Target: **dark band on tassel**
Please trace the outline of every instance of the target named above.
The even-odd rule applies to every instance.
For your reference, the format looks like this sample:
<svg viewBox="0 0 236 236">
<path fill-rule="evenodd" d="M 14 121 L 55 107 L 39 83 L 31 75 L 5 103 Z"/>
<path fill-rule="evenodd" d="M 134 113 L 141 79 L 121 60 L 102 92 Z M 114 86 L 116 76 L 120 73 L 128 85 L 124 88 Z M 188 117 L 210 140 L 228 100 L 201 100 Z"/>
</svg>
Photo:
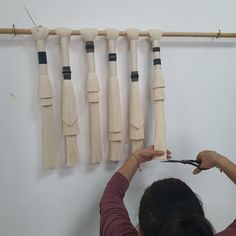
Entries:
<svg viewBox="0 0 236 236">
<path fill-rule="evenodd" d="M 66 66 L 64 67 L 63 67 L 62 71 L 64 80 L 71 80 L 71 71 L 70 66 Z"/>
<path fill-rule="evenodd" d="M 161 59 L 159 58 L 157 58 L 153 60 L 154 65 L 161 65 Z"/>
<path fill-rule="evenodd" d="M 111 61 L 116 61 L 117 59 L 116 53 L 109 53 L 108 56 L 108 60 Z"/>
<path fill-rule="evenodd" d="M 160 47 L 154 47 L 153 50 L 153 52 L 160 52 Z"/>
<path fill-rule="evenodd" d="M 131 74 L 131 81 L 133 82 L 137 82 L 139 79 L 139 75 L 138 71 L 132 71 Z"/>
<path fill-rule="evenodd" d="M 94 42 L 92 41 L 86 41 L 86 46 L 85 46 L 87 54 L 88 53 L 93 53 L 94 51 Z"/>
<path fill-rule="evenodd" d="M 46 52 L 44 51 L 39 51 L 38 54 L 38 58 L 39 64 L 47 64 L 47 59 Z"/>
</svg>

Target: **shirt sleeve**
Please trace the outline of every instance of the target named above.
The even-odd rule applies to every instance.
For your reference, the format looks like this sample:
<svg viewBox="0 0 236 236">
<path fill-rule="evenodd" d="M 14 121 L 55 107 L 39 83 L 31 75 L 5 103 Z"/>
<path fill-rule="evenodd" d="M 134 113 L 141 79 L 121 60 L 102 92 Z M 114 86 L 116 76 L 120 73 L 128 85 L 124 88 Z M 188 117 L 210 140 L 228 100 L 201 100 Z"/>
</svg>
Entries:
<svg viewBox="0 0 236 236">
<path fill-rule="evenodd" d="M 236 234 L 236 220 L 233 220 L 235 221 L 224 230 L 223 231 L 216 234 L 216 236 L 235 236 Z"/>
<path fill-rule="evenodd" d="M 104 191 L 100 204 L 100 236 L 125 236 L 123 235 L 132 236 L 137 236 L 138 234 L 131 222 L 127 211 L 124 204 L 123 199 L 126 191 L 127 191 L 129 184 L 127 179 L 120 173 L 116 172 L 112 177 L 108 183 Z"/>
</svg>

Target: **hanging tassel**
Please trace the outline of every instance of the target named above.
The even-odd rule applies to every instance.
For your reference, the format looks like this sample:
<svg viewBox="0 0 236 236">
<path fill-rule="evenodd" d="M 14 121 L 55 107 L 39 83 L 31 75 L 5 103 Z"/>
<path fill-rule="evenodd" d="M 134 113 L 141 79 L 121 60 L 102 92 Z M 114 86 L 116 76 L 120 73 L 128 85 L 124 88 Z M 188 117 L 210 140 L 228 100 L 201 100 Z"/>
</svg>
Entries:
<svg viewBox="0 0 236 236">
<path fill-rule="evenodd" d="M 121 150 L 122 132 L 121 111 L 119 87 L 117 77 L 117 73 L 116 62 L 117 58 L 116 49 L 116 41 L 119 36 L 119 32 L 114 29 L 106 29 L 106 37 L 108 41 L 108 53 L 109 69 L 108 92 L 108 128 L 109 150 L 109 161 L 117 161 L 121 160 L 122 154 Z"/>
<path fill-rule="evenodd" d="M 66 165 L 69 167 L 74 167 L 78 163 L 79 159 L 79 154 L 77 144 L 78 124 L 76 107 L 74 91 L 72 82 L 71 77 L 71 72 L 69 58 L 69 39 L 71 35 L 72 31 L 71 29 L 63 28 L 59 28 L 55 30 L 57 35 L 60 37 L 60 41 L 62 57 L 62 70 L 64 81 L 63 79 L 62 92 L 62 123 L 63 133 L 65 137 L 66 149 Z"/>
<path fill-rule="evenodd" d="M 131 83 L 130 104 L 130 137 L 132 149 L 132 153 L 142 148 L 143 148 L 144 132 L 144 126 L 143 113 L 139 83 L 138 65 L 137 60 L 137 41 L 139 37 L 139 30 L 135 29 L 128 29 L 127 32 L 127 36 L 130 41 L 131 55 Z"/>
<path fill-rule="evenodd" d="M 91 147 L 90 149 L 91 151 L 90 155 L 91 163 L 100 163 L 102 160 L 102 153 L 101 132 L 100 121 L 99 98 L 99 86 L 97 78 L 95 69 L 94 48 L 94 41 L 97 36 L 97 30 L 95 29 L 81 29 L 80 31 L 82 39 L 85 41 L 86 45 L 85 47 L 87 55 L 88 65 L 87 88 L 87 100 L 89 104 L 90 120 L 90 135 Z"/>
<path fill-rule="evenodd" d="M 53 95 L 51 83 L 48 76 L 47 65 L 47 60 L 45 48 L 45 42 L 47 38 L 49 33 L 49 29 L 44 27 L 38 27 L 36 28 L 32 28 L 31 31 L 33 37 L 37 44 L 38 53 L 39 67 L 39 97 L 41 102 L 42 110 L 42 125 L 43 147 L 43 168 L 51 168 L 55 167 L 55 143 L 54 136 L 53 113 Z"/>
<path fill-rule="evenodd" d="M 153 51 L 154 76 L 152 88 L 152 97 L 154 109 L 154 124 L 155 122 L 154 129 L 155 133 L 154 142 L 154 149 L 164 151 L 165 153 L 161 156 L 155 157 L 162 160 L 163 160 L 167 159 L 166 148 L 167 150 L 166 143 L 166 135 L 165 112 L 165 84 L 161 68 L 160 49 L 159 43 L 162 35 L 162 32 L 158 30 L 151 30 L 149 33 L 152 41 Z"/>
</svg>

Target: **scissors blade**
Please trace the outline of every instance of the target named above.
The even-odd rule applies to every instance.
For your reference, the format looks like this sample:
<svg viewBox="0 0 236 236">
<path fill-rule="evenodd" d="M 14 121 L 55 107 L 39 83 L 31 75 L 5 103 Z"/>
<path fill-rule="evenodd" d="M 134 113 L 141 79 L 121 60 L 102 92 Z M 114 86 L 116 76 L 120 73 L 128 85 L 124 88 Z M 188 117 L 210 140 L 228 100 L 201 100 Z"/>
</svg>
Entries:
<svg viewBox="0 0 236 236">
<path fill-rule="evenodd" d="M 164 160 L 166 161 L 162 161 L 160 162 L 171 163 L 181 163 L 181 161 L 179 160 Z"/>
<path fill-rule="evenodd" d="M 162 161 L 160 162 L 171 163 L 179 163 L 192 165 L 196 167 L 201 170 L 206 170 L 210 168 L 201 168 L 200 166 L 201 162 L 197 160 L 193 160 L 189 159 L 187 160 L 170 160 Z"/>
</svg>

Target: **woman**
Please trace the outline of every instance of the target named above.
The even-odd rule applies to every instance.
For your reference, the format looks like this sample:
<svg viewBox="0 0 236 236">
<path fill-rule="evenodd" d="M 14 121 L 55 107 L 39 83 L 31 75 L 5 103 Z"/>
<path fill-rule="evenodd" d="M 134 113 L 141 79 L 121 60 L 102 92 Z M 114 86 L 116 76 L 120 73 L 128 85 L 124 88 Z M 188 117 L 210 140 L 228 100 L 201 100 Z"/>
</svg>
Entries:
<svg viewBox="0 0 236 236">
<path fill-rule="evenodd" d="M 123 202 L 123 198 L 131 180 L 142 162 L 150 161 L 153 156 L 163 155 L 162 151 L 154 151 L 152 146 L 140 150 L 131 155 L 121 168 L 113 176 L 107 185 L 100 203 L 100 235 L 105 236 L 165 236 L 183 235 L 200 236 L 207 236 L 214 235 L 213 228 L 206 218 L 205 218 L 201 202 L 189 187 L 180 180 L 172 178 L 154 182 L 151 186 L 147 188 L 141 200 L 139 212 L 139 227 L 138 232 L 133 226 L 130 221 L 128 214 Z M 236 165 L 225 157 L 213 151 L 204 151 L 199 153 L 197 158 L 201 163 L 200 168 L 209 168 L 218 167 L 236 184 Z M 234 221 L 227 229 L 216 236 L 236 236 L 236 221 Z M 200 173 L 200 169 L 196 168 L 193 172 L 194 175 Z M 170 153 L 167 154 L 169 158 Z"/>
</svg>

